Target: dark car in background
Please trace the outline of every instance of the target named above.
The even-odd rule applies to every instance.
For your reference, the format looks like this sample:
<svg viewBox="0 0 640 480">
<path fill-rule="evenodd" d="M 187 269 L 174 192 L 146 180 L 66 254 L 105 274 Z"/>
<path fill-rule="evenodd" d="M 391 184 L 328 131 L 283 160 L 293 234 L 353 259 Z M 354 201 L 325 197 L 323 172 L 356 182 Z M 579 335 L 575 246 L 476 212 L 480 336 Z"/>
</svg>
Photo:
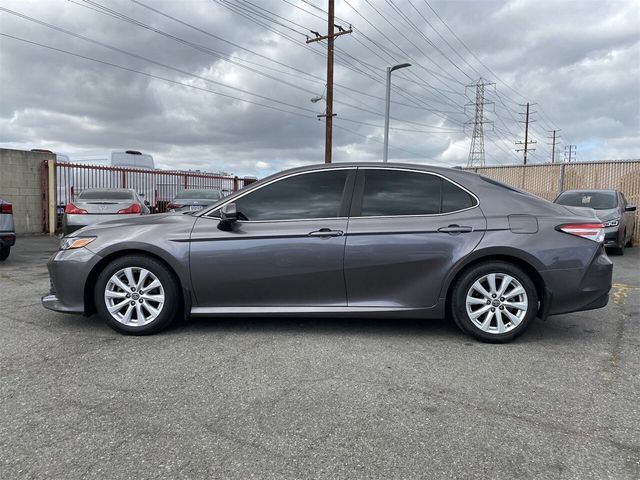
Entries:
<svg viewBox="0 0 640 480">
<path fill-rule="evenodd" d="M 614 190 L 573 190 L 565 191 L 556 198 L 555 203 L 566 206 L 591 208 L 595 211 L 596 215 L 605 227 L 605 246 L 610 248 L 617 254 L 624 255 L 624 248 L 632 246 L 633 235 L 635 224 L 635 216 L 636 206 L 628 203 L 622 192 Z"/>
<path fill-rule="evenodd" d="M 9 202 L 5 201 L 0 198 L 0 261 L 6 260 L 9 256 L 11 248 L 16 242 L 15 230 L 13 216 L 13 205 Z"/>
<path fill-rule="evenodd" d="M 85 226 L 116 219 L 126 216 L 137 216 L 149 214 L 150 210 L 134 189 L 86 189 L 81 192 L 74 201 L 66 205 L 63 220 L 63 233 L 67 235 Z"/>
<path fill-rule="evenodd" d="M 172 201 L 166 207 L 168 211 L 175 212 L 198 211 L 215 203 L 223 197 L 221 190 L 217 189 L 185 189 L 180 191 L 179 191 Z"/>
<path fill-rule="evenodd" d="M 613 266 L 603 248 L 604 228 L 592 210 L 562 206 L 467 171 L 407 164 L 346 163 L 304 167 L 282 172 L 255 183 L 192 215 L 162 214 L 116 220 L 92 226 L 63 238 L 58 252 L 48 262 L 53 291 L 42 299 L 44 307 L 61 312 L 90 314 L 97 311 L 113 329 L 129 334 L 150 334 L 161 330 L 182 314 L 186 316 L 295 316 L 421 318 L 451 317 L 461 330 L 479 339 L 494 342 L 507 342 L 525 331 L 535 317 L 600 308 L 607 305 Z"/>
</svg>

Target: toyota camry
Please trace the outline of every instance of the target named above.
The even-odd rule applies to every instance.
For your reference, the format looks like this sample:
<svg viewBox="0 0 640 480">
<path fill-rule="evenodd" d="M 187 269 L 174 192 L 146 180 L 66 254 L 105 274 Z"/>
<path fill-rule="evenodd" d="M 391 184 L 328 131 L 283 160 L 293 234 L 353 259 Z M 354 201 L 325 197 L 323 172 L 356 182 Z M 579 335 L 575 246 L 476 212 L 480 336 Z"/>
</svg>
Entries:
<svg viewBox="0 0 640 480">
<path fill-rule="evenodd" d="M 450 318 L 464 332 L 484 341 L 506 342 L 523 333 L 535 318 L 605 307 L 611 285 L 612 265 L 603 248 L 604 228 L 593 210 L 559 205 L 470 172 L 454 169 L 403 164 L 343 163 L 299 168 L 273 175 L 237 192 L 200 211 L 129 217 L 85 227 L 62 239 L 60 247 L 48 263 L 52 289 L 41 301 L 46 308 L 67 313 L 99 314 L 111 327 L 124 334 L 148 334 L 160 331 L 179 317 L 252 316 L 290 316 Z"/>
</svg>

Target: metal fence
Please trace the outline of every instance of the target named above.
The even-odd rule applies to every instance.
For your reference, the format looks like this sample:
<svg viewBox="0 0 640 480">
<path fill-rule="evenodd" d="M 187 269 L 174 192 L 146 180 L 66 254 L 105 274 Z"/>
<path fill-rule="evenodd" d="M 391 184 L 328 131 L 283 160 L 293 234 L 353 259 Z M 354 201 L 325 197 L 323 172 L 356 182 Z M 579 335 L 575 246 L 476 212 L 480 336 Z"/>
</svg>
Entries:
<svg viewBox="0 0 640 480">
<path fill-rule="evenodd" d="M 55 167 L 56 195 L 56 205 L 60 214 L 65 205 L 73 201 L 79 193 L 88 188 L 133 188 L 143 199 L 147 201 L 154 212 L 164 212 L 167 205 L 181 189 L 218 189 L 225 195 L 233 192 L 256 180 L 252 178 L 243 178 L 235 176 L 227 176 L 201 172 L 192 172 L 142 169 L 56 162 Z"/>
<path fill-rule="evenodd" d="M 522 166 L 496 166 L 472 168 L 467 169 L 483 175 L 532 193 L 548 200 L 553 201 L 562 191 L 574 189 L 614 189 L 622 191 L 629 203 L 640 207 L 640 160 L 625 160 L 621 161 L 608 161 L 530 165 Z M 634 243 L 640 242 L 640 211 L 636 210 L 636 218 L 634 234 Z"/>
</svg>

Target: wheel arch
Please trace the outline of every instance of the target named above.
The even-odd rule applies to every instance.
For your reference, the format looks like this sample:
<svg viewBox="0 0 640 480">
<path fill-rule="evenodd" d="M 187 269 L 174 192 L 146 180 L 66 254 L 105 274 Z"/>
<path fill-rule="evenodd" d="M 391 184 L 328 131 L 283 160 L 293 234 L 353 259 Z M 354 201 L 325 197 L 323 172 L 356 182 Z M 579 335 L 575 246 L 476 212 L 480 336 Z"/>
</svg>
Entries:
<svg viewBox="0 0 640 480">
<path fill-rule="evenodd" d="M 515 249 L 504 250 L 489 249 L 476 252 L 466 258 L 453 269 L 446 278 L 441 291 L 441 298 L 445 297 L 445 305 L 448 312 L 451 305 L 451 291 L 460 277 L 468 270 L 481 263 L 489 261 L 504 261 L 515 265 L 523 270 L 532 280 L 536 288 L 540 305 L 538 312 L 538 316 L 545 318 L 549 308 L 551 300 L 551 294 L 542 276 L 539 272 L 541 265 L 539 261 L 526 252 Z"/>
<path fill-rule="evenodd" d="M 162 264 L 173 274 L 181 288 L 182 307 L 185 318 L 189 315 L 192 303 L 190 290 L 185 287 L 174 267 L 168 262 L 160 256 L 152 252 L 145 250 L 131 248 L 129 249 L 119 250 L 111 253 L 102 258 L 92 269 L 87 278 L 84 289 L 84 297 L 85 315 L 88 316 L 97 312 L 94 295 L 94 291 L 97 279 L 104 268 L 113 260 L 129 255 L 139 255 L 151 258 Z"/>
</svg>

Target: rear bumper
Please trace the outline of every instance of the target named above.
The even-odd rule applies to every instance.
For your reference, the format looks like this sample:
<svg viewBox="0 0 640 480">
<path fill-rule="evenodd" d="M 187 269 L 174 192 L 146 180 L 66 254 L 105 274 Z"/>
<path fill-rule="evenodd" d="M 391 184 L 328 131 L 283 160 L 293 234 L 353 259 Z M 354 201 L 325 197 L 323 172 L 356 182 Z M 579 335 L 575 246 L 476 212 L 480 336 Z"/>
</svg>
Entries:
<svg viewBox="0 0 640 480">
<path fill-rule="evenodd" d="M 16 237 L 15 233 L 11 232 L 0 232 L 0 247 L 9 247 L 14 246 L 16 241 Z"/>
<path fill-rule="evenodd" d="M 552 298 L 548 314 L 552 315 L 601 308 L 607 305 L 612 284 L 613 264 L 607 255 L 602 245 L 587 268 L 578 268 L 558 270 L 548 270 L 541 273 L 546 285 L 552 291 Z"/>
</svg>

